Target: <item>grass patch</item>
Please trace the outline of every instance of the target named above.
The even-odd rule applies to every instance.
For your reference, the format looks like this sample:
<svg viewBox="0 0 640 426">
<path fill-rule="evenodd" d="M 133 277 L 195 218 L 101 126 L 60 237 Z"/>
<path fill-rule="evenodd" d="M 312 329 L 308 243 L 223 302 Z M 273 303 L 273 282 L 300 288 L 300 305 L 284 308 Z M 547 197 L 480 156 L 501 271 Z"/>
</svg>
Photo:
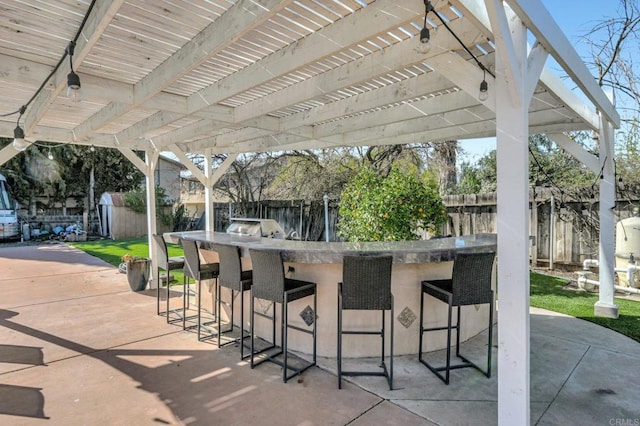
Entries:
<svg viewBox="0 0 640 426">
<path fill-rule="evenodd" d="M 101 259 L 114 266 L 118 267 L 122 261 L 122 256 L 128 253 L 134 256 L 149 258 L 149 247 L 147 237 L 142 238 L 115 240 L 106 239 L 82 242 L 72 242 L 67 244 Z M 183 250 L 181 246 L 175 244 L 167 243 L 169 257 L 183 255 Z M 170 274 L 174 277 L 173 282 L 177 281 L 182 283 L 184 276 L 182 272 L 173 270 Z"/>
<path fill-rule="evenodd" d="M 619 298 L 615 298 L 619 309 L 619 319 L 597 317 L 594 314 L 594 305 L 598 300 L 598 293 L 570 290 L 563 288 L 568 284 L 568 280 L 531 272 L 530 278 L 530 305 L 541 308 L 565 314 L 591 322 L 616 331 L 640 342 L 640 302 Z"/>
</svg>

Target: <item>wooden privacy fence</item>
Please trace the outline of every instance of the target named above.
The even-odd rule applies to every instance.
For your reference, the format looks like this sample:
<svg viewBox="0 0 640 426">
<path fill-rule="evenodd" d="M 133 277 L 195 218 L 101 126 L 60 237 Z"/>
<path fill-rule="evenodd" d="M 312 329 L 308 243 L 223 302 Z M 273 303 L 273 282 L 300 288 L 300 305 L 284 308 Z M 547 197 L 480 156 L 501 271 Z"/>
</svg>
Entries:
<svg viewBox="0 0 640 426">
<path fill-rule="evenodd" d="M 586 259 L 598 257 L 599 231 L 599 204 L 596 200 L 567 201 L 561 202 L 543 191 L 538 191 L 535 197 L 530 197 L 530 239 L 531 243 L 530 254 L 532 264 L 541 265 L 552 264 L 578 266 Z M 443 233 L 455 236 L 486 232 L 497 233 L 497 196 L 494 192 L 486 194 L 447 196 L 443 198 L 450 221 L 445 227 Z M 630 217 L 634 206 L 638 205 L 638 200 L 619 200 L 616 210 L 617 221 Z"/>
<path fill-rule="evenodd" d="M 552 264 L 570 266 L 580 266 L 585 259 L 598 257 L 598 201 L 566 201 L 562 204 L 548 193 L 539 190 L 534 199 L 533 194 L 530 203 L 530 255 L 532 264 L 541 265 Z M 286 201 L 275 201 L 271 200 L 231 207 L 231 217 L 239 216 L 269 218 L 277 220 L 287 232 L 294 228 L 302 240 L 319 241 L 324 240 L 324 206 L 322 200 L 309 202 L 300 200 Z M 480 233 L 497 233 L 497 195 L 493 193 L 482 194 L 445 196 L 443 199 L 449 220 L 442 230 L 443 235 L 459 236 Z M 228 203 L 215 203 L 215 229 L 221 231 L 227 227 L 230 209 Z M 336 234 L 336 227 L 338 216 L 338 200 L 329 200 L 329 241 L 338 241 Z M 638 201 L 621 200 L 616 211 L 618 221 L 630 216 L 632 208 Z"/>
</svg>

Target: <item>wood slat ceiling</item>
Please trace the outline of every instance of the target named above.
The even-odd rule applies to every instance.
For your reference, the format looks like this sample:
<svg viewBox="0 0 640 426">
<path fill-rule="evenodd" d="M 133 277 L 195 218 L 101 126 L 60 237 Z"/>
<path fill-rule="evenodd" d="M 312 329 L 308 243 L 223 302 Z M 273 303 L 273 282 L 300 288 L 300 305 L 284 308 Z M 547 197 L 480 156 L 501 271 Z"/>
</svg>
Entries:
<svg viewBox="0 0 640 426">
<path fill-rule="evenodd" d="M 487 136 L 495 133 L 495 114 L 430 66 L 431 57 L 455 54 L 476 66 L 469 56 L 433 15 L 428 19 L 432 29 L 432 49 L 424 55 L 417 51 L 425 6 L 422 1 L 360 0 L 253 0 L 239 1 L 208 0 L 124 0 L 96 3 L 76 47 L 74 66 L 81 78 L 85 101 L 75 104 L 65 97 L 68 59 L 29 106 L 21 122 L 31 140 L 138 149 L 150 148 L 149 137 L 160 150 L 174 144 L 187 153 L 209 148 L 222 153 L 352 145 L 407 143 L 430 140 Z M 11 112 L 26 104 L 61 57 L 79 28 L 91 1 L 0 0 L 0 114 Z M 589 129 L 590 123 L 566 105 L 566 99 L 540 84 L 530 108 L 532 131 Z M 433 1 L 434 6 L 474 54 L 489 68 L 493 67 L 494 48 L 485 28 L 477 28 L 475 22 L 447 1 Z M 12 138 L 17 115 L 0 118 L 0 135 Z M 479 67 L 474 85 L 478 87 L 483 75 Z"/>
</svg>

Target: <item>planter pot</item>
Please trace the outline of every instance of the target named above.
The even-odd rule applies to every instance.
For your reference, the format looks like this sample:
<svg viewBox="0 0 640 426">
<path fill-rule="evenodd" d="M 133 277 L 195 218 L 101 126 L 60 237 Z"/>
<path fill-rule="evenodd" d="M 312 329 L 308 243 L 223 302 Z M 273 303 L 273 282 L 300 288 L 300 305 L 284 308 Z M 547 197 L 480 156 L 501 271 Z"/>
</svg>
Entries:
<svg viewBox="0 0 640 426">
<path fill-rule="evenodd" d="M 137 260 L 126 262 L 127 268 L 127 278 L 132 291 L 141 291 L 145 289 L 147 285 L 149 279 L 150 273 L 150 265 L 151 261 L 148 259 L 137 259 Z"/>
</svg>

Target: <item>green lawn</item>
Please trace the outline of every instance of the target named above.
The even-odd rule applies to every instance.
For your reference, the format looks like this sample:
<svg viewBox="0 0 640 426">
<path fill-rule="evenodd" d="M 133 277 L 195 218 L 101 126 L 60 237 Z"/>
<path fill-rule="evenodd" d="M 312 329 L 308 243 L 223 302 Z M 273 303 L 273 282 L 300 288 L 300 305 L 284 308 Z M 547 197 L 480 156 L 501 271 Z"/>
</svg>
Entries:
<svg viewBox="0 0 640 426">
<path fill-rule="evenodd" d="M 531 272 L 530 287 L 530 305 L 536 307 L 562 313 L 595 323 L 619 332 L 635 340 L 640 342 L 640 302 L 617 298 L 616 302 L 619 307 L 619 319 L 600 318 L 594 316 L 594 305 L 598 298 L 597 294 L 581 291 L 565 290 L 568 280 Z M 141 257 L 149 257 L 148 248 L 148 242 L 146 238 L 122 240 L 101 240 L 69 243 L 71 245 L 92 255 L 98 257 L 115 266 L 120 265 L 122 256 L 127 253 Z M 183 254 L 182 249 L 179 245 L 168 244 L 169 256 L 178 256 Z M 184 276 L 180 271 L 172 272 L 175 281 L 182 282 Z"/>
<path fill-rule="evenodd" d="M 595 323 L 618 332 L 640 342 L 640 302 L 616 297 L 616 303 L 619 309 L 619 318 L 615 319 L 598 317 L 594 316 L 594 305 L 598 298 L 598 294 L 582 291 L 568 290 L 564 288 L 568 282 L 566 279 L 557 278 L 531 272 L 530 285 L 530 305 L 565 314 Z"/>
<path fill-rule="evenodd" d="M 140 238 L 121 240 L 113 240 L 107 239 L 82 242 L 73 242 L 68 244 L 105 261 L 117 267 L 122 261 L 122 256 L 128 253 L 134 256 L 149 258 L 149 250 L 148 241 L 145 236 L 144 238 Z M 178 245 L 168 243 L 167 245 L 169 256 L 179 256 L 183 255 L 182 247 Z M 182 271 L 172 271 L 173 282 L 183 283 L 183 275 Z"/>
</svg>

